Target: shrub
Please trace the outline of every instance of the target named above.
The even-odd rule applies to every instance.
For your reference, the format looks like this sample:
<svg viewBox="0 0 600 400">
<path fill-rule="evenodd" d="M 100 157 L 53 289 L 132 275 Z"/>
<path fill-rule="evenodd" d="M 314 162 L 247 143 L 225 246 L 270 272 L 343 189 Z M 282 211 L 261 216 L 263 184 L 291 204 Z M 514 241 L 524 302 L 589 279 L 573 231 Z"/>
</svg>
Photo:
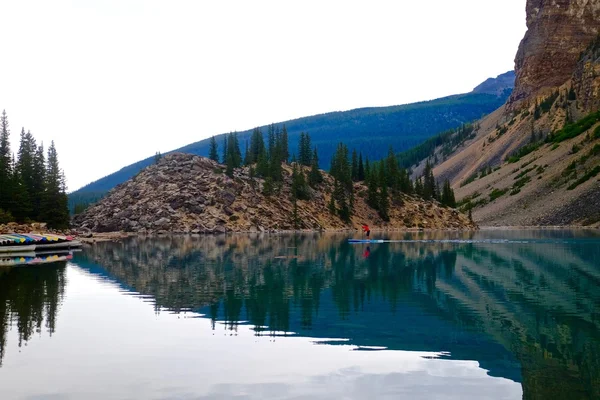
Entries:
<svg viewBox="0 0 600 400">
<path fill-rule="evenodd" d="M 509 189 L 508 188 L 506 189 L 501 189 L 503 190 L 497 189 L 493 189 L 490 194 L 490 202 L 492 202 L 498 198 L 501 197 L 507 193 Z"/>
<path fill-rule="evenodd" d="M 575 182 L 566 189 L 568 190 L 572 190 L 576 188 L 578 186 L 590 179 L 596 176 L 600 173 L 600 166 L 595 166 L 592 170 L 588 171 L 585 175 L 580 178 Z"/>
<path fill-rule="evenodd" d="M 11 213 L 2 209 L 0 209 L 0 224 L 4 224 L 15 221 Z"/>
<path fill-rule="evenodd" d="M 600 120 L 600 111 L 589 114 L 575 123 L 569 124 L 549 137 L 549 140 L 555 143 L 559 143 L 566 140 L 576 137 L 588 130 Z"/>
</svg>

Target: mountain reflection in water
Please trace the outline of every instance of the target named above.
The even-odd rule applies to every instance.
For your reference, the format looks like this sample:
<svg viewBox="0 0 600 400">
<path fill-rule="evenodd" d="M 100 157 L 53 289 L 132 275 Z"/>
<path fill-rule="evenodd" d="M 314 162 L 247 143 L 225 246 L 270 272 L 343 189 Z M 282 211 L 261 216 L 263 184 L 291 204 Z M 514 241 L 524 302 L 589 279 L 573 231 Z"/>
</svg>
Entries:
<svg viewBox="0 0 600 400">
<path fill-rule="evenodd" d="M 258 335 L 310 337 L 323 344 L 352 344 L 363 350 L 389 349 L 437 353 L 451 359 L 476 361 L 493 376 L 504 377 L 522 384 L 524 399 L 570 398 L 579 399 L 600 399 L 600 239 L 587 232 L 531 231 L 454 234 L 442 233 L 396 234 L 393 239 L 445 240 L 441 243 L 410 242 L 369 245 L 349 245 L 345 235 L 316 234 L 267 236 L 249 235 L 194 237 L 133 238 L 120 243 L 99 243 L 74 257 L 74 264 L 104 279 L 114 281 L 131 294 L 151 299 L 158 314 L 164 310 L 211 319 L 213 329 L 235 333 L 241 325 L 249 325 Z M 26 341 L 45 324 L 51 333 L 64 286 L 64 264 L 48 268 L 9 270 L 0 276 L 0 352 L 6 346 L 5 331 L 12 321 L 17 321 L 20 341 Z"/>
</svg>

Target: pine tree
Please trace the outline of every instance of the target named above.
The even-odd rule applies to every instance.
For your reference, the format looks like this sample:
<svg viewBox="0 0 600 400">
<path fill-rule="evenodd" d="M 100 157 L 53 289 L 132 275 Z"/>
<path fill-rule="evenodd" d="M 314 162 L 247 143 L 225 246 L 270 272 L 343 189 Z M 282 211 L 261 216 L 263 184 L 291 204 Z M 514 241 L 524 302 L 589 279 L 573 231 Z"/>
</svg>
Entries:
<svg viewBox="0 0 600 400">
<path fill-rule="evenodd" d="M 36 150 L 33 165 L 33 194 L 32 199 L 33 213 L 31 218 L 36 221 L 41 221 L 41 212 L 42 204 L 45 188 L 45 177 L 46 173 L 45 168 L 45 158 L 43 144 L 40 144 Z"/>
<path fill-rule="evenodd" d="M 426 164 L 423 176 L 423 193 L 422 195 L 425 200 L 430 200 L 435 198 L 436 192 L 436 184 L 435 179 L 433 173 L 433 169 L 428 160 Z"/>
<path fill-rule="evenodd" d="M 155 154 L 154 161 L 155 165 L 156 163 L 157 165 L 162 157 L 162 153 L 161 155 L 160 151 L 158 151 Z"/>
<path fill-rule="evenodd" d="M 247 139 L 245 142 L 245 146 L 244 159 L 243 164 L 247 166 L 252 164 L 249 162 L 250 151 L 249 153 L 249 144 Z"/>
<path fill-rule="evenodd" d="M 450 185 L 450 181 L 446 180 L 443 185 L 443 187 L 441 197 L 441 203 L 445 206 L 453 208 L 456 208 L 456 202 L 454 192 Z"/>
<path fill-rule="evenodd" d="M 470 222 L 473 222 L 472 209 L 472 207 L 469 207 L 468 217 Z"/>
<path fill-rule="evenodd" d="M 289 141 L 287 128 L 284 124 L 283 126 L 281 138 L 281 158 L 282 162 L 287 163 L 289 159 Z"/>
<path fill-rule="evenodd" d="M 218 163 L 219 161 L 218 151 L 218 147 L 217 142 L 215 136 L 212 136 L 210 140 L 209 158 L 214 161 Z"/>
<path fill-rule="evenodd" d="M 355 182 L 359 180 L 358 177 L 358 156 L 356 150 L 353 150 L 352 155 L 351 174 L 351 179 Z"/>
<path fill-rule="evenodd" d="M 415 194 L 416 194 L 421 197 L 424 197 L 424 187 L 422 178 L 418 178 L 415 183 L 415 187 L 414 188 Z"/>
<path fill-rule="evenodd" d="M 241 154 L 239 147 L 239 142 L 237 137 L 237 133 L 231 133 L 228 135 L 227 142 L 228 146 L 227 147 L 226 158 L 225 162 L 226 166 L 226 174 L 231 177 L 233 177 L 233 171 L 241 166 L 242 159 Z"/>
<path fill-rule="evenodd" d="M 362 153 L 359 154 L 358 169 L 358 181 L 364 181 L 365 179 L 365 171 L 363 163 Z"/>
<path fill-rule="evenodd" d="M 365 179 L 365 180 L 370 178 L 369 177 L 371 173 L 370 163 L 368 158 L 367 156 L 364 169 Z"/>
<path fill-rule="evenodd" d="M 223 142 L 223 153 L 222 164 L 226 164 L 227 162 L 228 141 L 228 136 L 226 135 L 224 135 Z"/>
<path fill-rule="evenodd" d="M 18 221 L 24 221 L 30 217 L 33 211 L 32 199 L 34 194 L 33 180 L 34 170 L 34 160 L 36 148 L 35 140 L 29 131 L 26 133 L 22 127 L 20 145 L 18 153 L 18 159 L 14 173 L 15 197 L 13 199 L 16 207 L 13 214 Z"/>
<path fill-rule="evenodd" d="M 309 175 L 309 183 L 313 188 L 322 183 L 323 177 L 319 168 L 319 161 L 318 157 L 317 148 L 315 147 L 313 152 L 311 169 Z"/>
<path fill-rule="evenodd" d="M 372 208 L 376 210 L 380 209 L 379 208 L 378 187 L 378 174 L 372 173 L 367 175 L 367 204 Z M 368 160 L 367 163 L 368 166 Z"/>
<path fill-rule="evenodd" d="M 250 152 L 249 163 L 258 163 L 260 156 L 265 154 L 266 150 L 264 140 L 262 133 L 259 128 L 255 128 L 251 136 L 250 143 Z"/>
<path fill-rule="evenodd" d="M 401 185 L 400 178 L 400 171 L 397 158 L 392 146 L 390 145 L 387 158 L 385 163 L 387 168 L 386 178 L 388 187 L 391 189 L 392 193 L 395 197 L 399 194 Z"/>
<path fill-rule="evenodd" d="M 294 199 L 303 200 L 310 200 L 310 195 L 302 167 L 298 168 L 298 163 L 294 162 L 292 169 L 292 179 L 291 194 Z"/>
<path fill-rule="evenodd" d="M 312 150 L 311 140 L 309 134 L 302 132 L 300 136 L 299 143 L 299 160 L 298 160 L 300 164 L 306 166 L 311 166 Z"/>
<path fill-rule="evenodd" d="M 48 150 L 46 172 L 46 188 L 42 203 L 42 218 L 47 223 L 50 228 L 59 229 L 66 229 L 69 225 L 69 220 L 68 199 L 66 193 L 66 186 L 63 174 L 59 167 L 57 154 L 53 140 Z"/>
<path fill-rule="evenodd" d="M 385 164 L 382 160 L 379 165 L 379 181 L 381 186 L 381 190 L 378 197 L 378 211 L 381 218 L 385 221 L 389 221 L 389 199 L 387 182 L 386 175 L 386 168 Z"/>
<path fill-rule="evenodd" d="M 12 177 L 12 169 L 10 143 L 10 133 L 8 120 L 5 109 L 0 119 L 0 210 L 4 210 L 4 212 L 9 212 L 11 207 Z"/>
</svg>

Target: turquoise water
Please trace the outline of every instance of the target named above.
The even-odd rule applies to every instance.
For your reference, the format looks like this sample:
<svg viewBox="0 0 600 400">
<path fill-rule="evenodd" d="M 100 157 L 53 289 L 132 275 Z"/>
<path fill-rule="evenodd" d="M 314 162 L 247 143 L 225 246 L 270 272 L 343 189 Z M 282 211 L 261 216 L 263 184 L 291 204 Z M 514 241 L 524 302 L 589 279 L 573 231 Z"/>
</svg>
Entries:
<svg viewBox="0 0 600 400">
<path fill-rule="evenodd" d="M 100 243 L 77 254 L 69 262 L 0 270 L 0 399 L 476 399 L 600 399 L 600 234 L 592 231 L 484 231 L 473 234 L 449 233 L 392 234 L 374 237 L 395 243 L 348 244 L 348 236 L 327 234 L 252 236 L 134 238 L 121 243 Z"/>
</svg>

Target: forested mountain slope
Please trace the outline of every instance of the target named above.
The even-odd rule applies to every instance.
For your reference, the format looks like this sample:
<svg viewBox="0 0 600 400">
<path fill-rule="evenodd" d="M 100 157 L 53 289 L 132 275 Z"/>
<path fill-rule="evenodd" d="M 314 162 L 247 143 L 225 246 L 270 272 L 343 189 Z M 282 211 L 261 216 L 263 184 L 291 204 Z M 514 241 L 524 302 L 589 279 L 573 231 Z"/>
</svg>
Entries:
<svg viewBox="0 0 600 400">
<path fill-rule="evenodd" d="M 300 133 L 307 132 L 311 135 L 313 145 L 318 147 L 321 167 L 326 169 L 330 167 L 331 158 L 339 142 L 343 142 L 351 149 L 355 148 L 362 151 L 363 157 L 372 159 L 380 159 L 386 156 L 390 146 L 399 151 L 410 149 L 437 133 L 453 128 L 482 117 L 504 104 L 511 92 L 514 80 L 514 72 L 509 72 L 496 78 L 492 78 L 480 85 L 471 93 L 451 96 L 430 101 L 397 106 L 364 108 L 340 112 L 334 112 L 275 123 L 277 127 L 287 126 L 291 153 L 296 153 Z M 153 156 L 123 168 L 116 172 L 89 184 L 70 195 L 71 205 L 95 201 L 115 186 L 126 181 L 154 162 Z M 206 139 L 172 151 L 208 156 L 210 139 Z M 237 133 L 242 145 L 251 134 L 252 130 Z M 218 135 L 217 139 L 220 152 L 224 135 Z M 266 135 L 269 126 L 264 126 L 260 129 Z"/>
</svg>

